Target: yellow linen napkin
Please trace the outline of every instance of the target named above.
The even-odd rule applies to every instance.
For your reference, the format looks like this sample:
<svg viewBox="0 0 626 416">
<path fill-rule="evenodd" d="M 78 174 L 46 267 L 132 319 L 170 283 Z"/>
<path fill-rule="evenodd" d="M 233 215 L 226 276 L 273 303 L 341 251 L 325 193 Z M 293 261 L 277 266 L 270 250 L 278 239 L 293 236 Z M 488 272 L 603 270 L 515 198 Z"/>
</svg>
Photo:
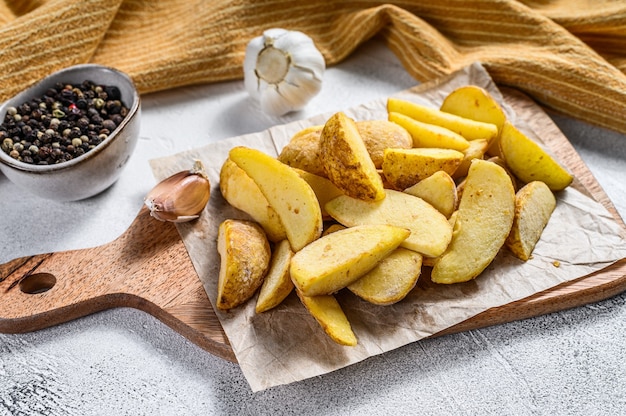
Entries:
<svg viewBox="0 0 626 416">
<path fill-rule="evenodd" d="M 4 100 L 51 72 L 74 64 L 92 62 L 115 67 L 129 74 L 143 93 L 198 83 L 207 83 L 241 78 L 245 47 L 248 41 L 272 26 L 303 31 L 313 38 L 329 65 L 339 62 L 372 36 L 381 35 L 403 63 L 407 71 L 421 82 L 458 70 L 477 60 L 483 64 L 497 83 L 516 87 L 550 108 L 592 123 L 626 133 L 626 55 L 623 50 L 626 38 L 626 3 L 621 1 L 565 0 L 420 0 L 391 2 L 363 1 L 340 2 L 328 0 L 306 2 L 296 0 L 0 0 L 0 100 Z"/>
</svg>

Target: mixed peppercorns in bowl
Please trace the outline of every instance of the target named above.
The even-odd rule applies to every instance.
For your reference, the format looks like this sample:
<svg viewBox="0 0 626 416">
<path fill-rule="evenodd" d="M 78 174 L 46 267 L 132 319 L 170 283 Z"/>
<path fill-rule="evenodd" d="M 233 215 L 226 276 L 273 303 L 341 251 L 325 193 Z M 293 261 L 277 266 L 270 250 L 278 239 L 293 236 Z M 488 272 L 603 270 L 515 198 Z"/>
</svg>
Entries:
<svg viewBox="0 0 626 416">
<path fill-rule="evenodd" d="M 139 135 L 140 98 L 131 79 L 125 74 L 115 69 L 93 64 L 85 64 L 67 68 L 51 75 L 4 103 L 0 107 L 0 170 L 14 183 L 45 198 L 60 200 L 77 200 L 90 197 L 109 187 L 117 180 L 134 149 Z"/>
</svg>

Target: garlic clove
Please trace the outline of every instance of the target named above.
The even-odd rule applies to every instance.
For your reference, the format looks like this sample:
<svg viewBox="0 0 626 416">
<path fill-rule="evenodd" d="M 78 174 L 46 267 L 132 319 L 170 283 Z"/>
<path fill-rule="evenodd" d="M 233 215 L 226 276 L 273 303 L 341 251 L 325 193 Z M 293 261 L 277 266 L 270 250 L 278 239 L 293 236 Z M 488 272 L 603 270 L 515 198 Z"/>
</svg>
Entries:
<svg viewBox="0 0 626 416">
<path fill-rule="evenodd" d="M 143 201 L 150 211 L 151 216 L 161 221 L 180 222 L 186 222 L 199 218 L 200 213 L 205 207 L 210 197 L 210 183 L 205 173 L 201 162 L 197 160 L 191 170 L 179 172 L 165 179 L 157 184 L 147 195 Z"/>
<path fill-rule="evenodd" d="M 278 116 L 301 109 L 321 90 L 322 80 L 325 69 L 325 59 L 310 37 L 301 32 L 276 28 L 267 30 L 262 35 L 251 40 L 247 45 L 244 63 L 244 84 L 246 89 L 254 99 L 260 102 L 261 108 L 266 113 Z"/>
</svg>

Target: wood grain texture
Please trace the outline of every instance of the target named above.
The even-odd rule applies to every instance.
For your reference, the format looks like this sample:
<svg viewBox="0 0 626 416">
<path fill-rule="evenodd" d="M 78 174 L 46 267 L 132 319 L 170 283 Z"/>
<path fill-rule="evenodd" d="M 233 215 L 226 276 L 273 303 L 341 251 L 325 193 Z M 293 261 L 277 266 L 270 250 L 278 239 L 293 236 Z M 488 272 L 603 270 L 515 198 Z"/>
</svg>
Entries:
<svg viewBox="0 0 626 416">
<path fill-rule="evenodd" d="M 0 266 L 0 333 L 19 333 L 38 330 L 107 309 L 117 307 L 132 307 L 149 313 L 204 349 L 217 356 L 235 362 L 235 357 L 174 225 L 155 221 L 144 207 L 127 231 L 116 240 L 100 247 L 46 254 L 16 259 Z M 605 299 L 626 290 L 626 258 L 604 270 L 515 302 L 491 309 L 435 335 L 440 335 L 480 328 L 562 310 Z M 502 89 L 505 99 L 534 130 L 542 133 L 542 138 L 558 157 L 576 176 L 575 185 L 603 204 L 623 227 L 623 221 L 602 189 L 575 150 L 548 116 L 528 98 L 515 90 Z M 20 282 L 38 273 L 48 273 L 56 276 L 56 283 L 52 289 L 43 293 L 33 294 L 24 293 L 20 288 Z"/>
<path fill-rule="evenodd" d="M 234 361 L 234 356 L 185 248 L 174 225 L 151 218 L 145 206 L 126 232 L 113 242 L 99 247 L 39 255 L 17 259 L 0 266 L 0 332 L 21 333 L 48 327 L 103 310 L 118 307 L 131 307 L 142 310 L 154 316 L 189 339 L 217 356 Z M 51 290 L 37 294 L 24 293 L 20 288 L 19 282 L 36 273 L 50 273 L 58 279 Z"/>
</svg>

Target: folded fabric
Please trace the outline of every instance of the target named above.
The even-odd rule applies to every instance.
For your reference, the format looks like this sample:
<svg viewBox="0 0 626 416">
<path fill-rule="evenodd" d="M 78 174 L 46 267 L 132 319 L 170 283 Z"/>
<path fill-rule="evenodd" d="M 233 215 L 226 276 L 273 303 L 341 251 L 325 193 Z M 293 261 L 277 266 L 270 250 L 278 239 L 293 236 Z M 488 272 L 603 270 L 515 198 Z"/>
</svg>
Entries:
<svg viewBox="0 0 626 416">
<path fill-rule="evenodd" d="M 306 2 L 290 0 L 0 0 L 0 100 L 4 100 L 49 73 L 74 64 L 92 62 L 115 67 L 129 74 L 143 93 L 187 85 L 241 79 L 246 42 L 268 28 L 277 27 L 303 31 L 313 38 L 329 66 L 341 61 L 367 40 L 376 35 L 382 36 L 410 74 L 422 82 L 454 71 L 476 61 L 481 62 L 498 84 L 516 87 L 546 106 L 579 119 L 626 133 L 626 56 L 623 45 L 626 38 L 626 1 L 553 0 L 437 0 L 420 0 L 391 2 L 363 1 L 340 2 L 324 0 Z"/>
</svg>

